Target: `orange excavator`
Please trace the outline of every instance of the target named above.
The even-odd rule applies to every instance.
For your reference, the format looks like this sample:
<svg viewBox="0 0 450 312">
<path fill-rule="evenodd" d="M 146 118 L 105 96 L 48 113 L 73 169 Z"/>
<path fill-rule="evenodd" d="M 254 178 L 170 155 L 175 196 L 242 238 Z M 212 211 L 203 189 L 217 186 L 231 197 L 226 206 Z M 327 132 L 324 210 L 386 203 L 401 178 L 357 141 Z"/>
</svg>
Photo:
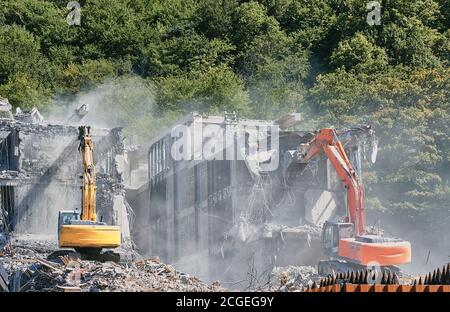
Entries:
<svg viewBox="0 0 450 312">
<path fill-rule="evenodd" d="M 399 271 L 397 265 L 411 263 L 411 244 L 404 240 L 368 234 L 366 230 L 364 203 L 364 191 L 361 179 L 357 174 L 347 155 L 335 129 L 327 128 L 318 131 L 312 140 L 299 146 L 297 154 L 297 162 L 306 163 L 323 152 L 330 161 L 347 192 L 347 214 L 342 223 L 326 221 L 323 228 L 322 241 L 325 252 L 330 258 L 319 262 L 318 268 L 319 274 L 328 274 L 333 272 L 344 272 L 366 268 L 388 269 L 392 271 Z"/>
</svg>

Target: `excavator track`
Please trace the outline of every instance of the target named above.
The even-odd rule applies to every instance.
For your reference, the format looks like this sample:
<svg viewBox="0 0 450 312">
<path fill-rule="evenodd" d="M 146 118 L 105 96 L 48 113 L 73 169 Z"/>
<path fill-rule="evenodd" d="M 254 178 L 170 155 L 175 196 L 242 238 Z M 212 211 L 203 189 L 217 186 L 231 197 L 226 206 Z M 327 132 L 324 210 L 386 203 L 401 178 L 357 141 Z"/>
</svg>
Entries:
<svg viewBox="0 0 450 312">
<path fill-rule="evenodd" d="M 67 257 L 73 260 L 84 260 L 104 262 L 113 261 L 111 262 L 119 263 L 121 259 L 120 254 L 116 253 L 111 250 L 102 251 L 101 249 L 95 248 L 76 248 L 76 250 L 67 249 L 63 249 L 52 252 L 47 258 L 49 260 L 54 260 L 58 261 L 62 257 Z"/>
<path fill-rule="evenodd" d="M 51 253 L 47 256 L 47 260 L 57 262 L 61 261 L 62 258 L 67 258 L 71 260 L 76 260 L 81 259 L 81 255 L 77 251 L 69 249 L 60 249 Z"/>
<path fill-rule="evenodd" d="M 105 262 L 110 261 L 118 263 L 120 262 L 120 254 L 116 253 L 111 250 L 107 250 L 103 251 L 99 248 L 76 248 L 75 250 L 80 253 L 82 261 L 83 260 L 89 260 L 94 261 Z"/>
<path fill-rule="evenodd" d="M 332 259 L 328 260 L 323 260 L 319 261 L 318 268 L 318 275 L 325 276 L 336 273 L 345 273 L 353 271 L 358 271 L 367 270 L 368 268 L 367 266 L 358 264 L 357 263 L 353 263 L 349 261 L 338 259 Z M 385 272 L 388 273 L 390 272 L 394 274 L 400 275 L 401 273 L 400 268 L 396 266 L 380 266 L 382 267 L 372 268 L 370 269 L 375 269 L 383 273 Z"/>
</svg>

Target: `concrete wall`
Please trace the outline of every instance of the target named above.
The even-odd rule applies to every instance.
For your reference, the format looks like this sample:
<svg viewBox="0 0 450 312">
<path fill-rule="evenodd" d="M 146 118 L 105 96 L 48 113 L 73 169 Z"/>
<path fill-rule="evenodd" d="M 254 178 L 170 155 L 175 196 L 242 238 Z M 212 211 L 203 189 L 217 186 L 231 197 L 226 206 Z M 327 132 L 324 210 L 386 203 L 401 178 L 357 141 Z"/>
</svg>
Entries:
<svg viewBox="0 0 450 312">
<path fill-rule="evenodd" d="M 55 182 L 53 183 L 43 183 L 41 184 L 33 183 L 18 185 L 15 188 L 16 201 L 14 218 L 13 229 L 16 234 L 28 233 L 37 234 L 46 234 L 57 235 L 57 227 L 58 211 L 63 210 L 71 210 L 80 209 L 80 204 L 81 196 L 79 186 Z"/>
<path fill-rule="evenodd" d="M 78 150 L 78 128 L 60 125 L 48 125 L 13 122 L 1 122 L 0 127 L 2 131 L 16 132 L 18 139 L 14 142 L 19 154 L 17 172 L 4 172 L 0 177 L 0 185 L 9 185 L 14 188 L 14 214 L 9 216 L 11 226 L 15 233 L 50 234 L 57 234 L 57 226 L 58 210 L 81 210 L 81 179 L 82 167 L 81 156 Z M 120 129 L 93 129 L 95 171 L 97 175 L 97 216 L 110 224 L 123 225 L 124 235 L 129 237 L 129 228 L 126 216 L 127 212 L 124 200 L 124 189 L 121 173 L 117 170 L 116 157 L 123 154 L 122 138 Z"/>
<path fill-rule="evenodd" d="M 335 193 L 318 189 L 310 189 L 305 192 L 305 220 L 312 224 L 318 225 L 322 225 L 328 220 L 332 220 L 336 214 L 338 210 L 338 199 Z"/>
</svg>

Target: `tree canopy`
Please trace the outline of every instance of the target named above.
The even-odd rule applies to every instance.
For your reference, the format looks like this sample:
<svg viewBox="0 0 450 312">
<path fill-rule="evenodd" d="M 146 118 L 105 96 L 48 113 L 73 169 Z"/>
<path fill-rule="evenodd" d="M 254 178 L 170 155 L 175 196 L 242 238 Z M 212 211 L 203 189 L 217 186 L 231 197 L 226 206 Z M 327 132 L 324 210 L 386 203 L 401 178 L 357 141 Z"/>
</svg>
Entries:
<svg viewBox="0 0 450 312">
<path fill-rule="evenodd" d="M 162 120 L 193 110 L 204 112 L 236 111 L 241 117 L 272 118 L 294 110 L 302 112 L 305 120 L 303 127 L 351 125 L 361 122 L 373 124 L 380 137 L 380 162 L 365 173 L 369 209 L 381 210 L 407 218 L 436 211 L 444 215 L 450 201 L 450 142 L 449 138 L 450 98 L 450 2 L 446 0 L 381 0 L 381 24 L 370 26 L 366 20 L 368 12 L 366 0 L 261 0 L 257 1 L 217 0 L 81 0 L 81 25 L 68 25 L 66 18 L 69 13 L 66 0 L 0 0 L 0 95 L 9 98 L 12 105 L 27 108 L 34 106 L 49 112 L 58 98 L 68 102 L 80 94 L 104 84 L 113 85 L 104 102 L 121 107 L 122 123 L 149 135 Z M 133 85 L 145 88 L 140 92 Z"/>
</svg>

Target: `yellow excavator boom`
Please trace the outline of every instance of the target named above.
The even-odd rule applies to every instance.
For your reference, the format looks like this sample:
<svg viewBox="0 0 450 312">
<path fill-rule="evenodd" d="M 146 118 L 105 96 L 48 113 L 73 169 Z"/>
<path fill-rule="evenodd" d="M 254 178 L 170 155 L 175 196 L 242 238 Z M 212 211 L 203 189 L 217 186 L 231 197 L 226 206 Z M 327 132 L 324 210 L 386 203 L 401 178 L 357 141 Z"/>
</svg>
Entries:
<svg viewBox="0 0 450 312">
<path fill-rule="evenodd" d="M 75 211 L 60 211 L 58 223 L 58 239 L 60 247 L 68 247 L 78 249 L 86 248 L 100 250 L 103 248 L 114 248 L 120 246 L 121 240 L 121 234 L 120 227 L 107 225 L 103 222 L 97 222 L 96 205 L 96 180 L 93 156 L 93 150 L 94 144 L 90 132 L 90 127 L 79 127 L 79 137 L 80 143 L 79 148 L 82 158 L 83 170 L 82 181 L 83 179 L 82 192 L 81 214 Z"/>
<path fill-rule="evenodd" d="M 81 150 L 82 160 L 83 166 L 83 170 L 82 203 L 82 209 L 81 220 L 97 221 L 96 210 L 96 182 L 95 169 L 93 159 L 93 143 L 89 127 L 87 127 L 87 134 L 84 127 L 80 127 L 79 140 L 80 138 L 80 145 L 79 150 Z"/>
</svg>

